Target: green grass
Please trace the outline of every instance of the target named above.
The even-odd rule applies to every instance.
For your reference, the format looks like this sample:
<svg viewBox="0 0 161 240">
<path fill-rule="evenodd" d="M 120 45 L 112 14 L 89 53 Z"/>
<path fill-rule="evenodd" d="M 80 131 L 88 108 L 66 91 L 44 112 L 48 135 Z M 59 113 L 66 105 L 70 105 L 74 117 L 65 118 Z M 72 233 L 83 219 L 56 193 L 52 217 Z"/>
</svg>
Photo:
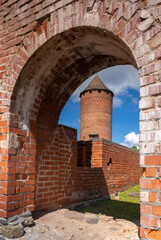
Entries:
<svg viewBox="0 0 161 240">
<path fill-rule="evenodd" d="M 140 216 L 140 205 L 139 198 L 128 196 L 129 193 L 139 193 L 139 185 L 132 187 L 131 188 L 127 190 L 122 192 L 118 195 L 121 198 L 118 200 L 113 199 L 111 200 L 101 200 L 91 204 L 90 205 L 85 207 L 83 206 L 76 207 L 75 211 L 76 210 L 84 213 L 87 212 L 99 214 L 104 214 L 108 216 L 113 216 L 114 219 L 124 219 L 132 221 L 139 220 Z"/>
<path fill-rule="evenodd" d="M 120 197 L 119 201 L 122 201 L 127 202 L 140 204 L 140 198 L 130 196 L 127 194 L 134 193 L 138 193 L 140 192 L 139 187 L 139 185 L 134 185 L 136 186 L 132 187 L 125 191 L 121 192 L 118 196 Z"/>
</svg>

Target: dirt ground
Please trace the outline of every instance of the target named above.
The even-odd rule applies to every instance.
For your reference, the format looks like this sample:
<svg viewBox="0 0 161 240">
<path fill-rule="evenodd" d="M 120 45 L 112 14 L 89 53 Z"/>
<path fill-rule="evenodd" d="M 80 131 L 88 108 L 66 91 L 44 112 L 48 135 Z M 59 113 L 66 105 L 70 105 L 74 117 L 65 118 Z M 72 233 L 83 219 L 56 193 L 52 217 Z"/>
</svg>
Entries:
<svg viewBox="0 0 161 240">
<path fill-rule="evenodd" d="M 25 228 L 25 233 L 23 237 L 17 238 L 19 240 L 139 240 L 138 233 L 138 223 L 133 223 L 129 221 L 121 219 L 117 219 L 115 220 L 111 217 L 103 215 L 99 215 L 87 213 L 81 213 L 73 211 L 66 209 L 62 209 L 57 211 L 42 213 L 37 213 L 35 216 L 35 224 L 32 228 L 28 227 Z"/>
</svg>

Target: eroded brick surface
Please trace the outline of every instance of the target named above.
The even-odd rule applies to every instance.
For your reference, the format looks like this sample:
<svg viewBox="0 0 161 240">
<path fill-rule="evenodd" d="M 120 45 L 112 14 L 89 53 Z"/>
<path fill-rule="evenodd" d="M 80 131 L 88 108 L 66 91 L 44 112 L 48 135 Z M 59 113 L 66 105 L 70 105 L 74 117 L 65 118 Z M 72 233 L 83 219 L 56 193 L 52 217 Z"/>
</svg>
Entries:
<svg viewBox="0 0 161 240">
<path fill-rule="evenodd" d="M 89 164 L 89 160 L 92 168 L 102 168 L 104 178 L 109 195 L 115 192 L 119 192 L 123 190 L 128 188 L 133 185 L 138 184 L 141 174 L 142 170 L 139 166 L 139 153 L 123 146 L 103 139 L 89 141 L 85 142 L 79 141 L 78 144 L 78 162 L 80 166 L 85 166 Z"/>
<path fill-rule="evenodd" d="M 34 0 L 28 1 L 0 0 L 0 79 L 1 83 L 0 94 L 0 126 L 1 130 L 0 141 L 1 163 L 0 213 L 1 217 L 8 217 L 27 209 L 34 210 L 34 200 L 35 184 L 36 158 L 43 154 L 43 139 L 40 129 L 51 147 L 52 140 L 48 138 L 56 127 L 59 115 L 64 105 L 76 87 L 88 77 L 104 68 L 120 64 L 131 64 L 139 69 L 141 86 L 140 115 L 141 136 L 140 141 L 141 165 L 152 170 L 148 169 L 142 177 L 141 191 L 148 193 L 152 192 L 156 193 L 156 201 L 144 201 L 145 206 L 160 206 L 160 163 L 161 146 L 160 142 L 160 120 L 161 116 L 160 103 L 160 96 L 161 92 L 160 81 L 161 62 L 160 58 L 161 44 L 160 39 L 161 23 L 160 0 L 149 0 L 139 1 L 135 0 L 121 1 L 80 1 L 54 1 L 46 0 L 38 1 Z M 143 218 L 141 235 L 142 239 L 160 239 L 160 216 L 153 212 L 142 213 Z M 47 95 L 51 97 L 49 103 L 53 103 L 53 122 L 52 131 L 43 120 L 43 128 L 37 120 L 43 102 Z M 41 151 L 38 146 L 42 146 Z"/>
</svg>

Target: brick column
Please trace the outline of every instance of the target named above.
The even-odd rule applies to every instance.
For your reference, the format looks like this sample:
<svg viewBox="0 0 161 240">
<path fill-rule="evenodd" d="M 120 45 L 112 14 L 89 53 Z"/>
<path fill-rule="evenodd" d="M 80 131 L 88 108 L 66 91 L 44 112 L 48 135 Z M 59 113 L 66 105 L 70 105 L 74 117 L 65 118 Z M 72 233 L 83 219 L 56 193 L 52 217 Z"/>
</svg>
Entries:
<svg viewBox="0 0 161 240">
<path fill-rule="evenodd" d="M 1 126 L 1 145 L 0 154 L 1 152 L 0 165 L 1 171 L 0 178 L 1 182 L 0 191 L 0 216 L 7 218 L 21 213 L 27 210 L 34 211 L 34 202 L 35 180 L 35 156 L 36 152 L 35 127 L 35 123 L 30 123 L 30 131 L 25 129 L 22 119 L 18 116 L 13 114 L 6 114 L 10 119 L 3 120 L 0 122 Z"/>
<path fill-rule="evenodd" d="M 141 90 L 140 113 L 140 144 L 141 162 L 141 166 L 143 166 L 143 173 L 140 182 L 141 206 L 141 221 L 140 236 L 142 240 L 148 239 L 152 239 L 159 240 L 161 239 L 161 146 L 160 142 L 161 138 L 161 128 L 160 119 L 161 115 L 160 106 L 160 99 L 159 95 L 161 91 L 161 85 L 156 74 L 155 75 L 147 76 L 141 78 Z"/>
<path fill-rule="evenodd" d="M 143 175 L 140 181 L 141 195 L 141 223 L 140 236 L 144 239 L 153 239 L 160 240 L 161 238 L 161 178 L 160 180 L 161 174 L 161 155 L 153 155 L 149 156 L 145 156 L 145 163 L 146 167 L 144 168 Z"/>
</svg>

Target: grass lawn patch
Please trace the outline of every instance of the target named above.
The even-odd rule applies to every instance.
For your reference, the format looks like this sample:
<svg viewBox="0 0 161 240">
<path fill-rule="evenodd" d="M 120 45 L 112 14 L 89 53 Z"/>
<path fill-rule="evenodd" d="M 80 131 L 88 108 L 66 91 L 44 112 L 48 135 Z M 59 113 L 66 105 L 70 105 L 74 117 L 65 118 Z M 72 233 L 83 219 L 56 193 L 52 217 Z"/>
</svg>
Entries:
<svg viewBox="0 0 161 240">
<path fill-rule="evenodd" d="M 140 216 L 140 200 L 137 195 L 139 194 L 139 185 L 135 185 L 137 186 L 132 187 L 127 190 L 122 192 L 118 195 L 119 197 L 119 199 L 118 200 L 114 199 L 110 200 L 100 200 L 90 204 L 89 206 L 77 206 L 75 210 L 85 213 L 86 212 L 94 213 L 99 214 L 103 214 L 109 216 L 113 216 L 114 219 L 124 219 L 132 221 L 139 220 Z M 138 197 L 135 197 L 135 193 L 137 193 L 136 196 Z"/>
<path fill-rule="evenodd" d="M 135 185 L 134 187 L 131 187 L 127 190 L 123 191 L 118 195 L 120 199 L 118 200 L 120 201 L 132 203 L 135 203 L 140 204 L 140 199 L 139 197 L 135 197 L 136 194 L 136 196 L 139 195 L 140 191 L 140 189 L 139 185 Z"/>
</svg>

